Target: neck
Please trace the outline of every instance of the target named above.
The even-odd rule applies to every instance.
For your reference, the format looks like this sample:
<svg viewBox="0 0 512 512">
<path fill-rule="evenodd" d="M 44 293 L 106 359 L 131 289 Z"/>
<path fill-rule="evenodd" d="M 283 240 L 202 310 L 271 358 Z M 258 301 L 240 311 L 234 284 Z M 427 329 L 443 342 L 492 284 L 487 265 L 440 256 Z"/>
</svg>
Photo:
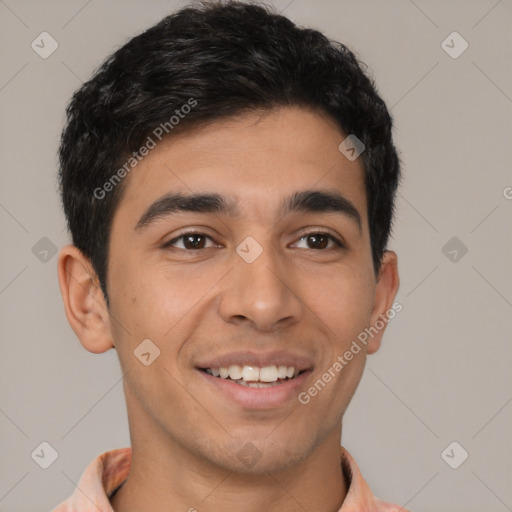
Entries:
<svg viewBox="0 0 512 512">
<path fill-rule="evenodd" d="M 132 456 L 129 475 L 125 483 L 111 499 L 111 504 L 115 512 L 156 512 L 172 510 L 211 512 L 238 512 L 242 509 L 247 512 L 266 512 L 314 510 L 318 512 L 338 512 L 345 498 L 347 487 L 341 464 L 341 423 L 322 438 L 308 445 L 306 453 L 301 453 L 298 446 L 288 445 L 274 471 L 269 463 L 259 471 L 246 472 L 234 470 L 220 463 L 223 458 L 215 455 L 215 450 L 229 450 L 226 444 L 221 448 L 210 443 L 199 449 L 190 447 L 151 418 L 128 393 L 127 399 L 128 417 L 132 450 Z M 279 444 L 269 442 L 264 448 L 272 451 L 279 450 Z"/>
<path fill-rule="evenodd" d="M 251 474 L 232 472 L 214 465 L 167 438 L 161 439 L 157 436 L 142 435 L 132 432 L 132 461 L 128 479 L 110 501 L 115 512 L 153 512 L 157 510 L 181 510 L 191 512 L 212 512 L 220 510 L 227 512 L 239 512 L 241 508 L 248 512 L 275 512 L 285 510 L 295 511 L 314 510 L 320 512 L 337 512 L 345 499 L 347 488 L 341 466 L 340 451 L 341 428 L 333 432 L 306 457 L 296 464 L 283 471 Z"/>
</svg>

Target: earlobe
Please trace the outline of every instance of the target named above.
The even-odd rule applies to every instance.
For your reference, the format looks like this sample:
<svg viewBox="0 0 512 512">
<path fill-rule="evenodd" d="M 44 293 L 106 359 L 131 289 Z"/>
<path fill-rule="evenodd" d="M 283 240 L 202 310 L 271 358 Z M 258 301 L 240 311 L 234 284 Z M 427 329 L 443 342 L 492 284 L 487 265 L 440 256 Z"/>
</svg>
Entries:
<svg viewBox="0 0 512 512">
<path fill-rule="evenodd" d="M 378 280 L 376 285 L 373 309 L 371 314 L 370 327 L 369 329 L 372 333 L 367 346 L 367 354 L 372 354 L 380 348 L 382 337 L 386 327 L 391 317 L 389 313 L 392 310 L 394 317 L 393 303 L 399 288 L 399 278 L 397 262 L 397 254 L 393 251 L 385 251 L 382 260 Z"/>
<path fill-rule="evenodd" d="M 109 315 L 101 288 L 96 274 L 90 261 L 76 246 L 67 245 L 60 252 L 58 262 L 58 279 L 65 310 L 68 321 L 84 348 L 93 353 L 103 353 L 114 346 L 110 328 Z"/>
</svg>

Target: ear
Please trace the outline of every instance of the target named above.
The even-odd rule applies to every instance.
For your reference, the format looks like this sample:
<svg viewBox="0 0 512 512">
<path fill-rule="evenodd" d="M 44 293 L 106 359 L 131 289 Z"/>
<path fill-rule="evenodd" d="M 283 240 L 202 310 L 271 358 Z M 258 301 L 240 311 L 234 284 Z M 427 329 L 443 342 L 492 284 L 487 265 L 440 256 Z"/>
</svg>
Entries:
<svg viewBox="0 0 512 512">
<path fill-rule="evenodd" d="M 394 300 L 399 288 L 399 278 L 397 264 L 397 254 L 393 251 L 385 251 L 383 256 L 375 290 L 374 302 L 371 317 L 369 331 L 373 334 L 369 338 L 367 346 L 367 354 L 373 354 L 380 348 L 382 337 L 388 322 L 392 318 L 389 312 L 393 311 L 393 317 L 396 310 L 393 307 Z"/>
<path fill-rule="evenodd" d="M 58 279 L 65 310 L 68 321 L 84 348 L 93 353 L 102 353 L 114 347 L 113 339 L 111 334 L 109 316 L 104 296 L 100 286 L 98 278 L 89 259 L 75 245 L 67 245 L 60 252 L 58 260 Z"/>
</svg>

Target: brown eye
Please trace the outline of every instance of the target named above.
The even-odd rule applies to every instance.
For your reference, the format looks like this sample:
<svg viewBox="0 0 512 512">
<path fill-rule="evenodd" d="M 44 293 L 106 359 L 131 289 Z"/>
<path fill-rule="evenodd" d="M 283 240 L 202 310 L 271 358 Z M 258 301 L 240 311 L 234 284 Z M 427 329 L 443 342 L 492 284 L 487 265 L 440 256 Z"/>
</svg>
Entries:
<svg viewBox="0 0 512 512">
<path fill-rule="evenodd" d="M 313 247 L 310 248 L 321 249 L 325 249 L 328 245 L 329 241 L 329 237 L 325 235 L 319 234 L 312 234 L 314 235 L 309 235 L 308 234 L 307 239 L 312 242 Z"/>
<path fill-rule="evenodd" d="M 205 245 L 207 239 L 213 241 L 210 237 L 201 233 L 193 232 L 185 233 L 181 235 L 166 243 L 163 247 L 165 248 L 170 247 L 175 247 L 176 242 L 182 241 L 182 247 L 176 247 L 176 248 L 185 250 L 189 251 L 193 250 L 197 250 L 206 248 Z"/>
<path fill-rule="evenodd" d="M 332 241 L 335 245 L 335 247 L 344 247 L 343 243 L 339 240 L 333 236 L 328 233 L 317 232 L 313 232 L 302 236 L 298 241 L 306 240 L 307 245 L 307 249 L 319 250 L 323 250 L 328 249 L 329 241 Z"/>
<path fill-rule="evenodd" d="M 186 235 L 182 237 L 184 241 L 184 246 L 189 249 L 199 249 L 204 248 L 205 237 L 201 236 L 203 235 L 189 234 L 191 235 Z"/>
</svg>

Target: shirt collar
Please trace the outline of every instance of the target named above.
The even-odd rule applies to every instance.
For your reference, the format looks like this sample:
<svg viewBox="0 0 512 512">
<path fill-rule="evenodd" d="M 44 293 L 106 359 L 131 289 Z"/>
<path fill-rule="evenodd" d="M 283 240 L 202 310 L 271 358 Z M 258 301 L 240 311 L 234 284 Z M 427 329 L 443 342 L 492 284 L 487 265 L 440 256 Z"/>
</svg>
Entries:
<svg viewBox="0 0 512 512">
<path fill-rule="evenodd" d="M 96 457 L 89 465 L 83 473 L 76 488 L 70 497 L 51 512 L 83 512 L 90 509 L 94 504 L 96 512 L 114 512 L 110 504 L 109 499 L 116 489 L 122 485 L 127 478 L 130 468 L 133 450 L 129 447 L 107 451 Z M 347 495 L 339 512 L 408 512 L 407 510 L 383 501 L 375 497 L 363 477 L 354 459 L 344 447 L 340 447 L 342 470 L 347 483 Z"/>
</svg>

